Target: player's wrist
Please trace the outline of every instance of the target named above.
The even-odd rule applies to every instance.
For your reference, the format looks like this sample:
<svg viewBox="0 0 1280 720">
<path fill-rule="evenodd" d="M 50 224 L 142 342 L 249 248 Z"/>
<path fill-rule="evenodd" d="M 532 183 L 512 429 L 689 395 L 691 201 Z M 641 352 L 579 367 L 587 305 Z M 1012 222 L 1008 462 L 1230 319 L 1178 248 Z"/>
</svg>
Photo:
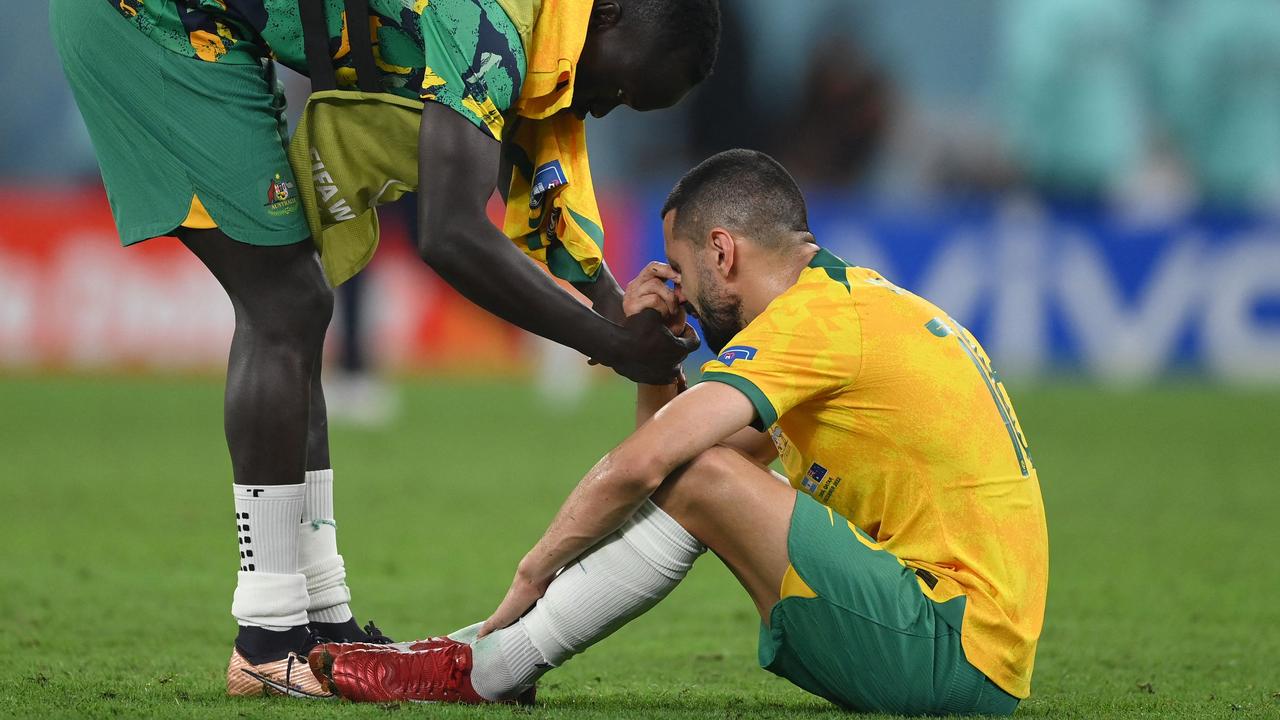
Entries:
<svg viewBox="0 0 1280 720">
<path fill-rule="evenodd" d="M 629 354 L 633 341 L 625 326 L 605 318 L 600 332 L 597 336 L 600 343 L 599 351 L 591 356 L 598 362 L 611 368 L 615 367 Z"/>
<path fill-rule="evenodd" d="M 536 584 L 550 577 L 556 570 L 541 567 L 542 564 L 536 559 L 534 551 L 523 557 L 517 566 L 515 576 L 517 581 L 528 584 Z"/>
</svg>

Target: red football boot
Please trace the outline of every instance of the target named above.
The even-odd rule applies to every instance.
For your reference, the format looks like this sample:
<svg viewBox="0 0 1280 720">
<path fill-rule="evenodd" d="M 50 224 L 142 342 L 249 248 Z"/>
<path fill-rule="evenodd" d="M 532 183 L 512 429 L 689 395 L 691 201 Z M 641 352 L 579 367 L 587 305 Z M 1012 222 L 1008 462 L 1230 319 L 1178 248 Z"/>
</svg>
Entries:
<svg viewBox="0 0 1280 720">
<path fill-rule="evenodd" d="M 449 641 L 424 650 L 390 651 L 383 649 L 361 649 L 323 656 L 321 672 L 334 692 L 344 698 L 358 702 L 385 702 L 406 701 L 478 704 L 489 702 L 473 690 L 470 680 L 472 661 L 471 647 L 466 644 Z"/>
<path fill-rule="evenodd" d="M 376 652 L 408 652 L 425 650 L 456 643 L 447 637 L 437 636 L 418 641 L 393 643 L 378 643 L 356 642 L 344 643 L 330 642 L 317 644 L 308 653 L 308 664 L 324 689 L 332 693 L 328 679 L 326 674 L 336 658 L 346 653 L 358 650 Z"/>
</svg>

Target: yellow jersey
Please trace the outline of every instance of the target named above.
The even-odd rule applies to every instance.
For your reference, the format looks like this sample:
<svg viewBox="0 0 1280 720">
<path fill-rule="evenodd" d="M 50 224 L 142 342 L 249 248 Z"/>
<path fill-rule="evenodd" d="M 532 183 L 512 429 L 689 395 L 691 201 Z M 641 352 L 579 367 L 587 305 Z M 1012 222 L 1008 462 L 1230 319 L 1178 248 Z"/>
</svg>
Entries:
<svg viewBox="0 0 1280 720">
<path fill-rule="evenodd" d="M 742 391 L 755 406 L 759 429 L 769 429 L 791 484 L 847 518 L 907 566 L 931 574 L 937 583 L 920 582 L 921 592 L 938 603 L 965 595 L 962 642 L 967 660 L 1003 689 L 1016 697 L 1027 698 L 1046 599 L 1048 566 L 1047 529 L 1037 474 L 1009 398 L 978 341 L 933 304 L 890 283 L 875 271 L 852 266 L 822 249 L 790 288 L 776 298 L 704 368 L 703 380 L 726 383 Z"/>
</svg>

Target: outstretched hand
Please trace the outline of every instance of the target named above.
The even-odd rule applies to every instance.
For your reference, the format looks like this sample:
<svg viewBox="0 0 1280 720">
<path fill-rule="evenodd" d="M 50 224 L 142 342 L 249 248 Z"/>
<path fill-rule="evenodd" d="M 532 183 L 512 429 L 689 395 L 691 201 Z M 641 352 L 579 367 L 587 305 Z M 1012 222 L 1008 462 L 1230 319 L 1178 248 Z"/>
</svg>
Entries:
<svg viewBox="0 0 1280 720">
<path fill-rule="evenodd" d="M 499 606 L 482 625 L 477 637 L 481 638 L 495 631 L 511 625 L 532 608 L 545 593 L 553 577 L 537 580 L 527 577 L 518 569 L 511 586 Z"/>
</svg>

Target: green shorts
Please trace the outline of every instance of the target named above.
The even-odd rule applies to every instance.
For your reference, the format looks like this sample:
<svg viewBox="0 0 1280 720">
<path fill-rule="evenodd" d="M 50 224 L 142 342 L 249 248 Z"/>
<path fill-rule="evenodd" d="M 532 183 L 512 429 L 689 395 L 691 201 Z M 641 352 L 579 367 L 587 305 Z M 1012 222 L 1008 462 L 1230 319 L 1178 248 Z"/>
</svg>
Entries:
<svg viewBox="0 0 1280 720">
<path fill-rule="evenodd" d="M 116 225 L 124 245 L 170 233 L 185 221 L 197 195 L 213 222 L 232 238 L 253 245 L 287 245 L 306 239 L 309 235 L 286 154 L 287 129 L 283 117 L 284 102 L 270 63 L 248 64 L 210 63 L 167 50 L 135 28 L 104 0 L 51 0 L 50 27 L 68 79 L 94 145 Z"/>
<path fill-rule="evenodd" d="M 1012 714 L 1020 701 L 999 688 L 965 659 L 960 632 L 965 600 L 962 596 L 938 605 L 921 592 L 917 575 L 887 551 L 870 548 L 871 540 L 840 516 L 801 492 L 794 507 L 788 540 L 789 558 L 799 583 L 784 582 L 784 597 L 770 610 L 770 627 L 761 627 L 758 656 L 761 666 L 806 690 L 848 709 L 911 715 L 930 714 Z"/>
</svg>

